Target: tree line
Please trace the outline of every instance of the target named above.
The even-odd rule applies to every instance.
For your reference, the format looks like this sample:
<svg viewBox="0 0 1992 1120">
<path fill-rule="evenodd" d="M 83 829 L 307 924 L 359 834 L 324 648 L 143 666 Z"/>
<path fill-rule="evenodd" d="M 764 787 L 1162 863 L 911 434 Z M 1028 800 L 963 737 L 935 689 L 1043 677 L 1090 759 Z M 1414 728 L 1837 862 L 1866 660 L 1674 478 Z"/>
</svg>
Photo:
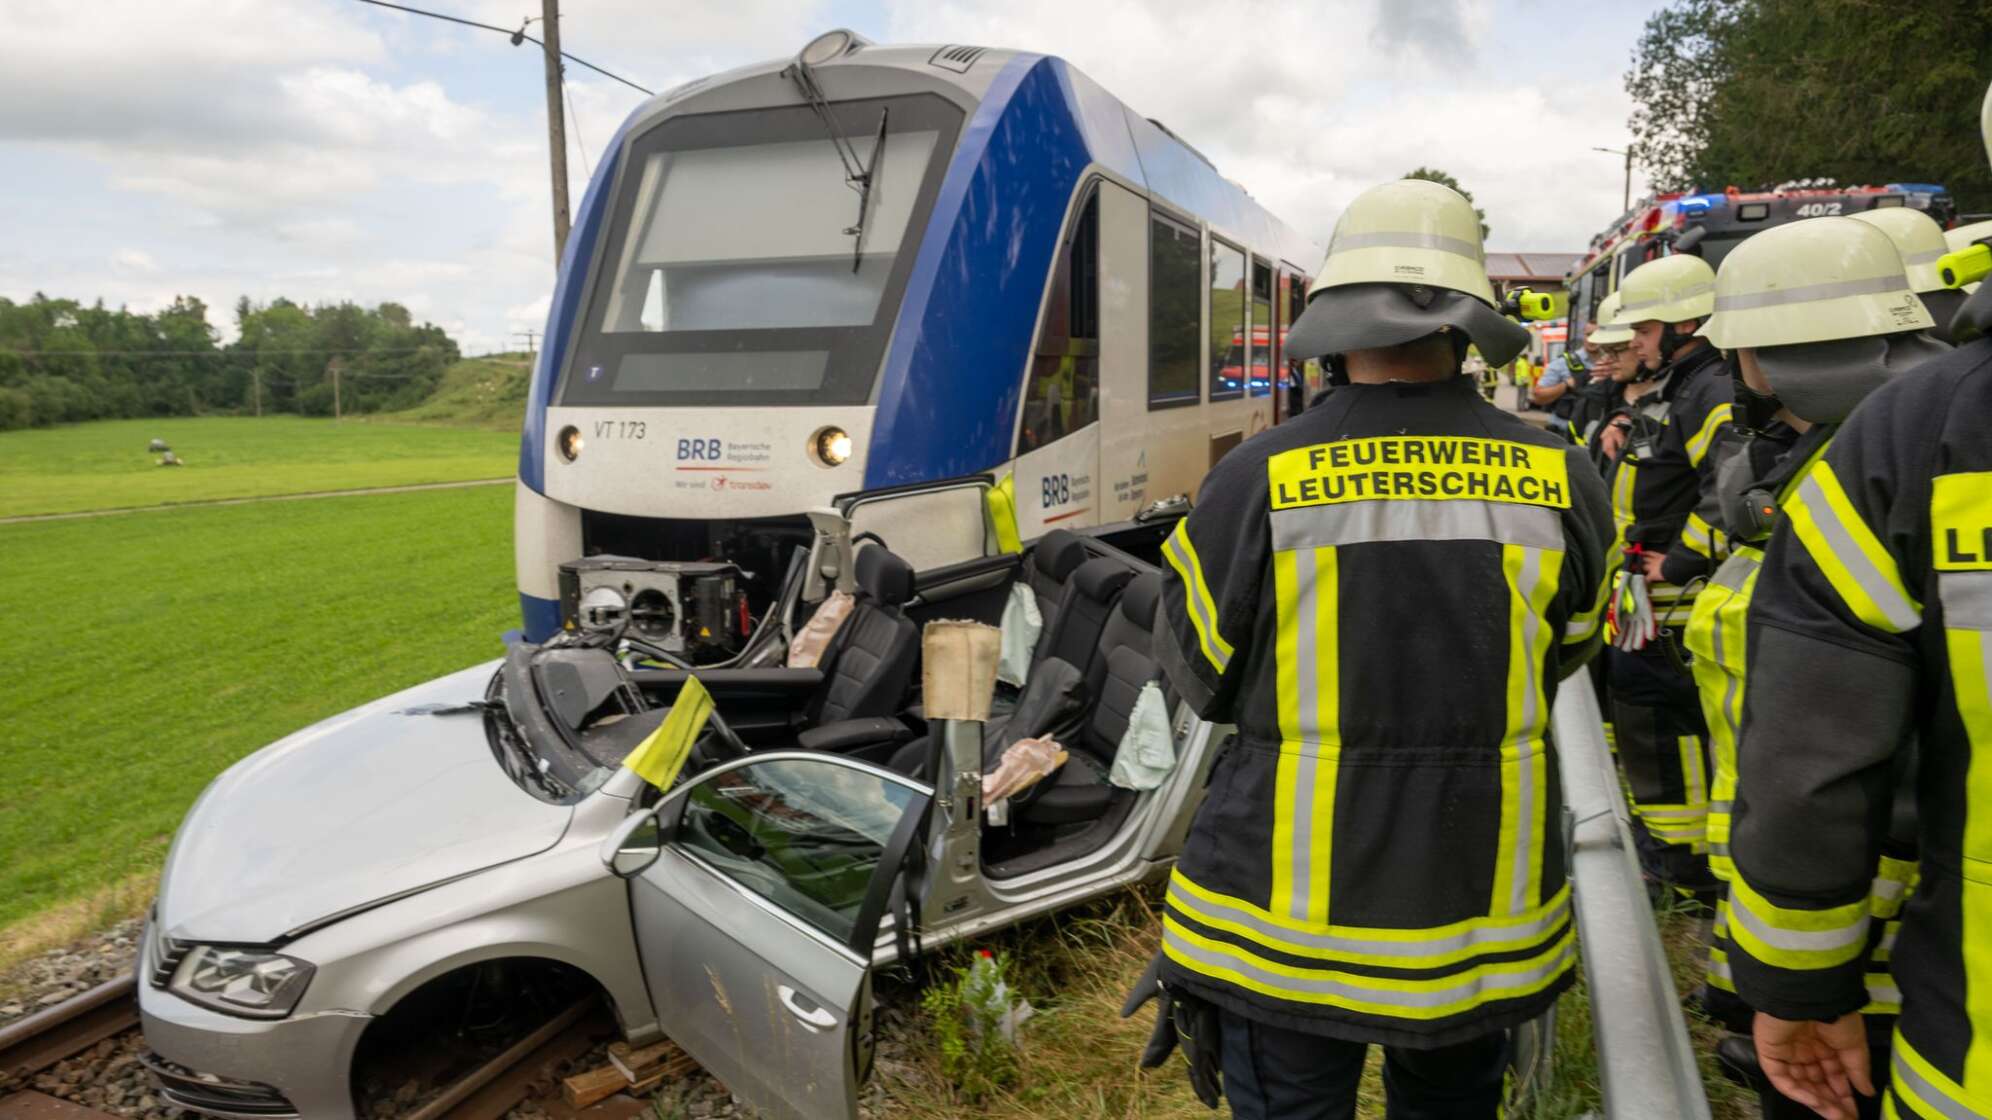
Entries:
<svg viewBox="0 0 1992 1120">
<path fill-rule="evenodd" d="M 1790 179 L 1828 177 L 1842 183 L 1933 182 L 1948 186 L 1962 213 L 1992 211 L 1992 175 L 1979 134 L 1978 116 L 1992 62 L 1992 23 L 1981 0 L 1925 0 L 1903 5 L 1864 0 L 1673 0 L 1647 20 L 1624 83 L 1636 106 L 1631 121 L 1636 156 L 1659 189 L 1754 189 Z"/>
<path fill-rule="evenodd" d="M 187 295 L 150 314 L 37 294 L 23 303 L 0 297 L 0 430 L 97 419 L 203 414 L 290 413 L 308 415 L 386 411 L 410 407 L 425 399 L 460 355 L 458 345 L 437 325 L 415 322 L 406 308 L 394 302 L 366 308 L 349 302 L 309 306 L 279 298 L 261 305 L 242 297 L 234 307 L 238 338 L 225 345 L 209 322 L 205 303 Z"/>
</svg>

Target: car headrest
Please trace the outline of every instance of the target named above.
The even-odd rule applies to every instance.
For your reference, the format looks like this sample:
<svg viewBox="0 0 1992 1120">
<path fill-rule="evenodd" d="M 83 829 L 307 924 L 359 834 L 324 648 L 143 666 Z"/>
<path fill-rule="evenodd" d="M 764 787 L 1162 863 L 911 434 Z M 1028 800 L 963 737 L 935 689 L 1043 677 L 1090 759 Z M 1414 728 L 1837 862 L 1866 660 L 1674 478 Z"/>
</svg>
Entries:
<svg viewBox="0 0 1992 1120">
<path fill-rule="evenodd" d="M 1118 608 L 1121 614 L 1144 632 L 1152 628 L 1161 589 L 1161 576 L 1157 573 L 1145 573 L 1131 580 L 1122 592 Z"/>
<path fill-rule="evenodd" d="M 1038 571 L 1061 583 L 1088 558 L 1082 539 L 1075 533 L 1066 529 L 1055 529 L 1048 533 L 1033 546 L 1033 563 Z"/>
<path fill-rule="evenodd" d="M 914 571 L 907 561 L 881 546 L 869 545 L 858 549 L 854 562 L 855 577 L 861 591 L 875 601 L 887 607 L 897 607 L 908 601 L 914 594 Z"/>
<path fill-rule="evenodd" d="M 1101 557 L 1089 560 L 1077 567 L 1072 573 L 1071 583 L 1082 594 L 1096 601 L 1105 602 L 1111 601 L 1121 588 L 1133 578 L 1134 573 L 1124 564 L 1111 558 Z"/>
</svg>

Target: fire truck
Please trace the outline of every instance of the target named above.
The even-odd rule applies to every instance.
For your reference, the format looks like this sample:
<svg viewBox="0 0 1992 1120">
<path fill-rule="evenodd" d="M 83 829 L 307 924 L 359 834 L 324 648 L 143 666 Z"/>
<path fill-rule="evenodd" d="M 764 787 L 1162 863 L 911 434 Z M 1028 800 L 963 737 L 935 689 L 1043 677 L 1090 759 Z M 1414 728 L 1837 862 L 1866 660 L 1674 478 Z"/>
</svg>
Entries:
<svg viewBox="0 0 1992 1120">
<path fill-rule="evenodd" d="M 1731 248 L 1762 229 L 1806 218 L 1845 215 L 1886 207 L 1905 206 L 1923 210 L 1947 228 L 1956 221 L 1956 204 L 1941 184 L 1894 183 L 1883 186 L 1839 186 L 1828 180 L 1807 178 L 1756 191 L 1743 191 L 1732 186 L 1720 192 L 1666 192 L 1647 196 L 1592 239 L 1586 255 L 1567 277 L 1570 338 L 1581 339 L 1599 304 L 1631 269 L 1666 254 L 1685 252 L 1699 255 L 1716 267 Z"/>
</svg>

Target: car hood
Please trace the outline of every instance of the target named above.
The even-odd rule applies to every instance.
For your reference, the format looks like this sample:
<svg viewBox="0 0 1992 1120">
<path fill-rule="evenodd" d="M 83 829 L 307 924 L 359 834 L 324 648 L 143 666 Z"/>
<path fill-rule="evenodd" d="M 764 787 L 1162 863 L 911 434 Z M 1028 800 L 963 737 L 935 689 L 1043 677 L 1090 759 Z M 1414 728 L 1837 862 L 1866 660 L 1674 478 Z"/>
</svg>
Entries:
<svg viewBox="0 0 1992 1120">
<path fill-rule="evenodd" d="M 424 706 L 455 705 L 482 698 L 495 662 L 431 681 L 308 727 L 240 761 L 212 782 L 189 812 L 174 841 L 160 889 L 158 922 L 167 935 L 179 940 L 267 943 L 345 913 L 545 850 L 563 836 L 571 808 L 544 803 L 513 784 L 493 758 L 480 713 L 430 715 Z"/>
</svg>

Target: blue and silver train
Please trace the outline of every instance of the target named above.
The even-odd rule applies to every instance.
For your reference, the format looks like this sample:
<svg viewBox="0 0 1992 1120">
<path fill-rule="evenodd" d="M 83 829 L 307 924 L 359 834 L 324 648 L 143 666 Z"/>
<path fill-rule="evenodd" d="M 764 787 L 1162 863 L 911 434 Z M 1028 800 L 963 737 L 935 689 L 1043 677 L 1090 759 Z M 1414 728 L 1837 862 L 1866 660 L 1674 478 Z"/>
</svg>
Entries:
<svg viewBox="0 0 1992 1120">
<path fill-rule="evenodd" d="M 516 493 L 516 573 L 527 638 L 540 641 L 563 625 L 562 567 L 595 555 L 737 567 L 741 626 L 774 595 L 793 545 L 810 539 L 806 515 L 839 495 L 982 473 L 1008 478 L 1018 535 L 1127 521 L 1155 501 L 1189 495 L 1223 452 L 1297 408 L 1306 373 L 1280 351 L 1322 247 L 1282 223 L 1194 149 L 1054 56 L 968 46 L 877 46 L 842 30 L 815 39 L 795 60 L 751 66 L 683 86 L 641 105 L 610 144 L 580 208 L 561 265 L 524 425 Z"/>
</svg>

